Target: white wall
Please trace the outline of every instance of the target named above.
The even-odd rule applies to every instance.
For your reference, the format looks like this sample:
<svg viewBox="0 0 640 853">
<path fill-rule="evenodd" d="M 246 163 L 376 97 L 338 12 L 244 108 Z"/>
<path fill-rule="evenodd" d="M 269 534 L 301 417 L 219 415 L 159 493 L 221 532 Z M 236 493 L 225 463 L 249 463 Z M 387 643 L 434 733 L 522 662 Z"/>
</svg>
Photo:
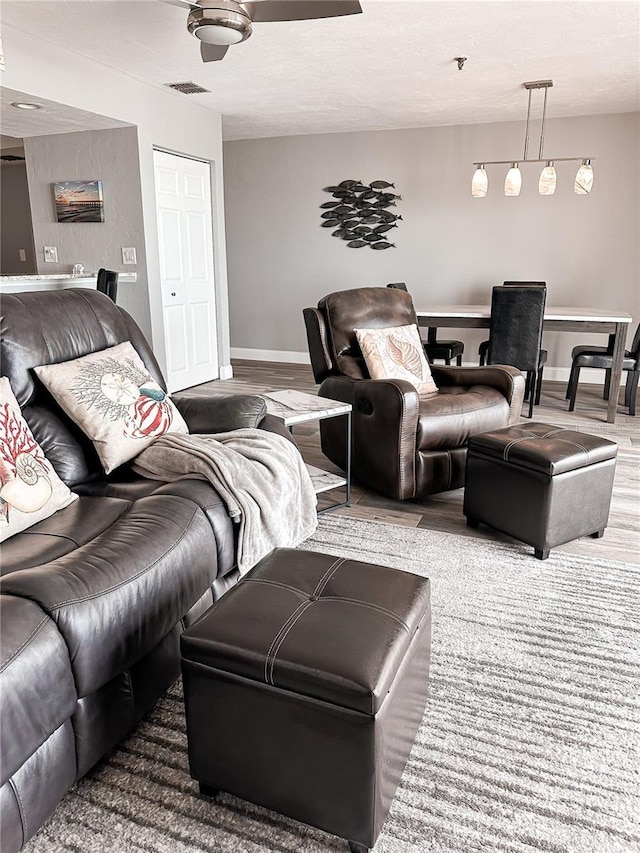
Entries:
<svg viewBox="0 0 640 853">
<path fill-rule="evenodd" d="M 2 229 L 0 243 L 0 273 L 4 275 L 9 274 L 23 275 L 36 273 L 36 268 L 26 169 L 25 161 L 15 161 L 11 162 L 3 162 L 0 168 L 0 220 Z M 26 260 L 21 262 L 19 254 L 21 249 L 25 251 Z"/>
<path fill-rule="evenodd" d="M 137 272 L 137 281 L 133 284 L 120 284 L 118 292 L 118 304 L 133 315 L 147 337 L 152 337 L 137 136 L 136 127 L 105 130 L 39 136 L 25 139 L 24 143 L 38 272 L 43 275 L 70 271 L 75 263 L 82 263 L 86 271 L 95 271 L 102 267 L 121 272 Z M 57 222 L 52 186 L 57 182 L 67 180 L 101 180 L 103 184 L 104 206 L 104 223 Z M 138 265 L 123 265 L 121 247 L 135 247 L 137 254 Z M 43 246 L 56 246 L 58 253 L 58 264 L 44 261 Z"/>
<path fill-rule="evenodd" d="M 591 196 L 576 196 L 572 190 L 576 164 L 557 163 L 558 187 L 554 197 L 540 197 L 537 192 L 538 166 L 523 166 L 523 191 L 519 198 L 505 198 L 502 191 L 505 167 L 489 167 L 490 190 L 486 200 L 471 199 L 472 161 L 508 159 L 522 151 L 524 123 L 509 123 L 233 141 L 225 144 L 225 181 L 232 345 L 236 355 L 251 357 L 250 349 L 278 351 L 283 359 L 307 358 L 302 308 L 337 290 L 405 280 L 418 308 L 445 303 L 489 303 L 491 286 L 506 279 L 545 280 L 548 285 L 548 304 L 615 309 L 631 313 L 636 323 L 640 320 L 639 211 L 640 114 L 553 119 L 547 122 L 545 151 L 555 156 L 593 156 L 595 177 Z M 389 236 L 398 248 L 381 251 L 349 248 L 320 225 L 320 203 L 331 199 L 322 189 L 350 177 L 368 183 L 379 178 L 392 181 L 403 198 L 396 209 L 405 219 Z M 571 346 L 585 340 L 585 334 L 545 333 L 550 366 L 569 367 Z M 477 346 L 487 332 L 447 330 L 445 336 L 465 339 L 465 361 L 477 363 Z"/>
<path fill-rule="evenodd" d="M 111 117 L 138 126 L 139 159 L 151 320 L 154 350 L 164 370 L 166 360 L 160 284 L 153 165 L 153 146 L 211 161 L 212 165 L 212 194 L 214 202 L 214 245 L 218 323 L 219 359 L 223 375 L 230 375 L 227 281 L 224 217 L 221 116 L 190 101 L 187 96 L 149 86 L 70 51 L 63 50 L 4 24 L 3 39 L 7 67 L 0 75 L 2 85 L 28 94 L 36 100 L 40 97 Z"/>
</svg>

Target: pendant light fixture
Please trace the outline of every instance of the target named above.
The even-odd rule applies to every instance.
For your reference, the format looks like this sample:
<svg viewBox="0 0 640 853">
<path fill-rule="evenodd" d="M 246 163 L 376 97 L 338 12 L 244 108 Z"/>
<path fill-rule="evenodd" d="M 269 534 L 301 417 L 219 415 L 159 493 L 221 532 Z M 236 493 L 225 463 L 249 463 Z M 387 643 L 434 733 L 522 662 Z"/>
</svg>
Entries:
<svg viewBox="0 0 640 853">
<path fill-rule="evenodd" d="M 482 198 L 486 196 L 488 188 L 488 176 L 483 164 L 479 164 L 474 173 L 472 180 L 472 197 L 477 198 Z"/>
<path fill-rule="evenodd" d="M 589 194 L 591 191 L 593 183 L 593 171 L 590 159 L 585 159 L 579 168 L 575 179 L 574 192 L 577 194 Z"/>
<path fill-rule="evenodd" d="M 521 164 L 545 164 L 540 173 L 538 184 L 539 195 L 555 195 L 557 180 L 555 162 L 582 162 L 575 177 L 574 190 L 576 194 L 584 195 L 590 193 L 593 185 L 593 169 L 591 163 L 593 158 L 575 157 L 547 158 L 543 157 L 545 124 L 548 89 L 554 86 L 552 80 L 525 82 L 523 86 L 528 90 L 528 103 L 523 158 L 518 163 L 513 160 L 474 162 L 476 169 L 472 181 L 472 198 L 485 198 L 488 190 L 488 176 L 486 170 L 486 165 L 509 165 L 505 179 L 504 190 L 505 197 L 514 197 L 520 195 L 522 184 Z M 528 154 L 530 127 L 532 92 L 540 89 L 544 90 L 544 96 L 541 121 L 538 158 L 529 160 Z"/>
<path fill-rule="evenodd" d="M 510 197 L 520 196 L 520 194 L 522 183 L 522 176 L 517 162 L 512 162 L 505 179 L 504 190 L 505 196 Z"/>
</svg>

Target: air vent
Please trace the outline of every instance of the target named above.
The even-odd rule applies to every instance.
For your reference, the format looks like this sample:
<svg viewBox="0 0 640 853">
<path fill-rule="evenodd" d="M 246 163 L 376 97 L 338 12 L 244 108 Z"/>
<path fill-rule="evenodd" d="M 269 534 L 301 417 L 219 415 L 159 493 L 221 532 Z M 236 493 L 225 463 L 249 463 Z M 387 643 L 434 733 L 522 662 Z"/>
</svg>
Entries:
<svg viewBox="0 0 640 853">
<path fill-rule="evenodd" d="M 24 161 L 25 157 L 21 156 L 11 155 L 1 155 L 0 160 L 5 161 Z"/>
<path fill-rule="evenodd" d="M 165 84 L 169 87 L 184 94 L 190 94 L 209 93 L 210 91 L 191 81 L 181 82 L 177 83 Z"/>
</svg>

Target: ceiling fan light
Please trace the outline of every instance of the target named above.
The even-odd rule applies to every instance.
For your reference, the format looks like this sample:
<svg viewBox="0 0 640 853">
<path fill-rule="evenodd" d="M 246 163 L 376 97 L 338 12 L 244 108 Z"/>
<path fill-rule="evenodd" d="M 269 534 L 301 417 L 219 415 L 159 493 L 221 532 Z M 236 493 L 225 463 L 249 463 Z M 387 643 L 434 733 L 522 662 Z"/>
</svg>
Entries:
<svg viewBox="0 0 640 853">
<path fill-rule="evenodd" d="M 480 164 L 475 171 L 472 180 L 471 193 L 473 198 L 482 198 L 486 197 L 488 188 L 488 176 L 483 164 Z"/>
<path fill-rule="evenodd" d="M 239 43 L 243 40 L 243 34 L 237 30 L 216 24 L 209 25 L 200 25 L 193 33 L 197 38 L 206 43 L 223 46 L 227 46 Z"/>
<path fill-rule="evenodd" d="M 522 184 L 522 176 L 517 162 L 513 162 L 507 173 L 505 180 L 504 191 L 505 196 L 510 197 L 519 196 Z"/>
<path fill-rule="evenodd" d="M 252 34 L 252 20 L 240 5 L 229 0 L 217 0 L 217 8 L 204 8 L 192 9 L 187 19 L 187 28 L 190 33 L 205 43 L 223 46 L 228 46 L 244 41 Z"/>
<path fill-rule="evenodd" d="M 539 180 L 539 195 L 553 195 L 556 189 L 557 177 L 553 161 L 548 161 L 545 167 L 542 169 Z"/>
<path fill-rule="evenodd" d="M 577 194 L 588 194 L 591 192 L 593 184 L 593 170 L 591 165 L 591 161 L 587 159 L 582 161 L 582 163 L 577 172 L 574 187 L 574 192 Z"/>
</svg>

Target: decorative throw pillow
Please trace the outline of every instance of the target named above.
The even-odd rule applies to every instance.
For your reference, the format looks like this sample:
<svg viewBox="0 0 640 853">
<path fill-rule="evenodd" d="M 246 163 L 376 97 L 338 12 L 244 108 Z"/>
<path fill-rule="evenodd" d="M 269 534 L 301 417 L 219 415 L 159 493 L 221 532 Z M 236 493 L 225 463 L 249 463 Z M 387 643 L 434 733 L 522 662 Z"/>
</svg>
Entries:
<svg viewBox="0 0 640 853">
<path fill-rule="evenodd" d="M 73 502 L 77 497 L 59 478 L 37 442 L 23 417 L 7 377 L 0 377 L 0 542 L 46 518 Z"/>
<path fill-rule="evenodd" d="M 126 342 L 104 350 L 67 362 L 36 367 L 35 372 L 65 412 L 93 441 L 106 473 L 136 456 L 159 436 L 169 432 L 188 433 L 187 425 L 168 396 L 151 376 L 131 343 Z"/>
<path fill-rule="evenodd" d="M 385 328 L 354 329 L 371 377 L 375 379 L 402 379 L 411 382 L 420 393 L 432 393 L 437 391 L 416 324 Z"/>
</svg>

